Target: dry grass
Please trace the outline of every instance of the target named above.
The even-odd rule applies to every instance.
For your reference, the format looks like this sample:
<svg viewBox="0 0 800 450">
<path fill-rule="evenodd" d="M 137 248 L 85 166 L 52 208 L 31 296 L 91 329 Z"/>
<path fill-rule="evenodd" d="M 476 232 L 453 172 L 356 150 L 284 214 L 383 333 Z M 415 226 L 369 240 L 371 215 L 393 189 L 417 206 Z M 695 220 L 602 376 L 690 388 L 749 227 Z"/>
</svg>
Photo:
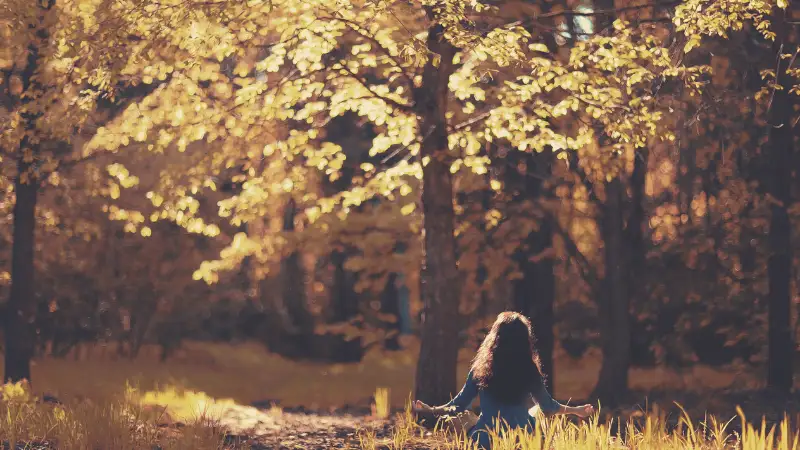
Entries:
<svg viewBox="0 0 800 450">
<path fill-rule="evenodd" d="M 163 419 L 162 413 L 149 411 L 140 403 L 133 400 L 134 391 L 128 392 L 131 396 L 101 403 L 86 400 L 64 404 L 43 403 L 32 395 L 25 383 L 3 385 L 0 391 L 0 437 L 12 448 L 55 448 L 68 450 L 99 449 L 151 449 L 155 448 L 180 450 L 201 449 L 226 449 L 224 430 L 212 420 L 204 416 L 199 416 L 188 422 L 180 430 L 158 426 Z"/>
<path fill-rule="evenodd" d="M 374 416 L 381 419 L 386 419 L 390 416 L 391 412 L 391 406 L 389 403 L 389 389 L 385 388 L 377 388 L 374 395 L 374 401 L 372 407 Z"/>
<path fill-rule="evenodd" d="M 587 421 L 577 422 L 561 417 L 539 420 L 533 432 L 522 430 L 503 430 L 500 426 L 490 433 L 493 450 L 602 450 L 621 449 L 674 450 L 720 450 L 725 449 L 764 450 L 768 449 L 793 450 L 800 448 L 800 431 L 790 429 L 790 422 L 787 417 L 779 425 L 768 427 L 764 421 L 758 426 L 748 423 L 742 409 L 736 408 L 742 432 L 737 432 L 730 429 L 734 419 L 724 422 L 710 416 L 700 424 L 694 423 L 684 410 L 675 426 L 671 426 L 664 414 L 656 411 L 646 416 L 643 421 L 622 423 L 613 421 L 602 423 L 597 415 Z M 435 430 L 431 432 L 416 425 L 410 412 L 406 410 L 404 414 L 398 415 L 393 435 L 387 439 L 378 439 L 373 432 L 363 431 L 360 435 L 360 448 L 366 450 L 397 449 L 478 450 L 463 432 Z"/>
</svg>

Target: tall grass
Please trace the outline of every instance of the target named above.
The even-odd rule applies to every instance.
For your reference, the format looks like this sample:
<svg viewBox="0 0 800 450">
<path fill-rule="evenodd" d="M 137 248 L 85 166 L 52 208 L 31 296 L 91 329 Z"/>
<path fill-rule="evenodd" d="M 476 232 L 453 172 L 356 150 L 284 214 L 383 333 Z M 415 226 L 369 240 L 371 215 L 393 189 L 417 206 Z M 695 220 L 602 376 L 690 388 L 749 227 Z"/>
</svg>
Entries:
<svg viewBox="0 0 800 450">
<path fill-rule="evenodd" d="M 55 448 L 69 450 L 97 449 L 120 450 L 148 449 L 159 448 L 164 450 L 215 449 L 226 449 L 224 430 L 212 419 L 201 416 L 180 428 L 159 426 L 160 414 L 151 414 L 140 404 L 131 401 L 132 396 L 124 396 L 116 400 L 99 403 L 86 400 L 63 405 L 43 402 L 32 395 L 25 382 L 3 385 L 0 389 L 0 441 L 9 443 L 6 448 Z"/>
<path fill-rule="evenodd" d="M 791 424 L 787 416 L 778 424 L 768 427 L 764 419 L 758 426 L 748 422 L 742 410 L 737 408 L 741 432 L 731 430 L 731 425 L 737 417 L 724 422 L 710 415 L 697 425 L 679 405 L 681 412 L 677 422 L 670 423 L 664 413 L 657 410 L 645 415 L 639 420 L 629 419 L 625 422 L 615 421 L 601 422 L 597 414 L 587 421 L 575 422 L 561 416 L 537 421 L 536 427 L 531 431 L 520 429 L 509 430 L 500 425 L 489 432 L 492 450 L 614 450 L 619 449 L 646 450 L 717 450 L 730 449 L 753 450 L 800 450 L 800 432 L 791 429 Z M 383 440 L 377 439 L 373 435 L 361 440 L 361 448 L 367 450 L 385 449 L 426 448 L 441 450 L 478 450 L 465 433 L 437 428 L 432 432 L 419 426 L 414 421 L 408 409 L 404 414 L 398 415 L 392 437 Z"/>
<path fill-rule="evenodd" d="M 389 417 L 391 409 L 391 406 L 389 398 L 389 389 L 380 387 L 376 389 L 374 396 L 374 402 L 372 406 L 373 417 L 374 416 L 381 419 L 385 419 Z"/>
</svg>

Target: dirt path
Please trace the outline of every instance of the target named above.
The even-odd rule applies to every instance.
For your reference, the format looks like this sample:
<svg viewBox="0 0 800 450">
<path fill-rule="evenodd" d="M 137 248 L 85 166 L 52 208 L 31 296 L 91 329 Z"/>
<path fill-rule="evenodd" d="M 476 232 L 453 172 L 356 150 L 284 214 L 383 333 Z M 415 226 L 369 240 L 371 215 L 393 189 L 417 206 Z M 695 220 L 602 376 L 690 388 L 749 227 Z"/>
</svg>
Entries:
<svg viewBox="0 0 800 450">
<path fill-rule="evenodd" d="M 384 436 L 389 432 L 390 421 L 380 420 L 361 415 L 343 414 L 334 413 L 328 414 L 297 412 L 280 412 L 268 411 L 246 406 L 237 406 L 229 409 L 221 419 L 222 425 L 230 430 L 230 440 L 248 444 L 254 449 L 267 450 L 301 449 L 306 450 L 349 448 L 358 448 L 358 430 L 373 429 L 378 436 Z"/>
</svg>

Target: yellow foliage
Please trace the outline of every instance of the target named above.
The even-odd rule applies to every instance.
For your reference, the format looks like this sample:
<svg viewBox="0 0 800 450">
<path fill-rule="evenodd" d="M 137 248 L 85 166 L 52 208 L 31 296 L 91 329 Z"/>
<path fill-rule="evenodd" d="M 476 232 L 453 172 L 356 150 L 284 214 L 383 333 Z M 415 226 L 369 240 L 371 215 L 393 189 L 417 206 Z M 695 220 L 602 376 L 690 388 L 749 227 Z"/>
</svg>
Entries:
<svg viewBox="0 0 800 450">
<path fill-rule="evenodd" d="M 558 153 L 587 147 L 596 139 L 592 126 L 563 127 L 560 122 L 593 120 L 601 124 L 614 142 L 639 147 L 653 139 L 672 137 L 658 126 L 663 116 L 652 91 L 654 81 L 672 77 L 695 89 L 706 69 L 676 64 L 658 39 L 620 21 L 613 35 L 592 37 L 574 45 L 567 60 L 545 57 L 546 50 L 527 29 L 513 22 L 482 33 L 464 25 L 475 20 L 496 21 L 498 11 L 477 2 L 446 2 L 429 17 L 417 4 L 388 9 L 383 3 L 324 0 L 306 3 L 284 0 L 249 6 L 230 3 L 216 5 L 229 20 L 217 20 L 204 3 L 185 2 L 171 15 L 153 5 L 151 15 L 165 20 L 174 36 L 148 29 L 155 21 L 154 17 L 137 24 L 127 17 L 122 22 L 148 37 L 141 46 L 159 44 L 158 50 L 130 48 L 140 58 L 121 69 L 110 66 L 103 72 L 109 81 L 122 75 L 160 86 L 152 93 L 126 108 L 117 119 L 98 129 L 82 153 L 115 152 L 143 142 L 151 153 L 185 152 L 191 164 L 184 173 L 166 173 L 150 198 L 156 211 L 147 215 L 153 220 L 171 220 L 192 232 L 215 235 L 220 232 L 197 212 L 198 198 L 217 188 L 211 177 L 236 169 L 241 191 L 219 201 L 219 217 L 238 227 L 282 211 L 289 197 L 301 202 L 300 210 L 305 211 L 293 239 L 272 229 L 243 245 L 238 239 L 215 261 L 207 261 L 194 276 L 213 283 L 219 271 L 232 270 L 246 257 L 253 257 L 266 268 L 297 247 L 311 248 L 328 239 L 333 224 L 350 214 L 376 196 L 392 202 L 417 190 L 427 156 L 419 159 L 419 150 L 429 131 L 420 129 L 418 98 L 422 69 L 429 55 L 422 36 L 437 21 L 447 29 L 446 37 L 459 49 L 455 58 L 462 63 L 450 77 L 448 88 L 455 100 L 441 106 L 449 120 L 448 143 L 453 173 L 472 172 L 478 179 L 488 173 L 494 144 L 500 140 L 523 152 L 551 148 Z M 331 196 L 320 195 L 317 186 L 322 179 L 337 180 L 351 150 L 324 138 L 324 125 L 347 112 L 373 124 L 376 134 L 368 154 L 401 160 L 388 166 L 356 161 L 363 176 L 354 177 L 352 187 Z M 136 185 L 135 178 L 113 163 L 108 171 L 120 183 L 110 185 L 109 196 L 120 198 L 119 188 Z M 414 203 L 403 202 L 399 219 L 412 228 L 419 226 Z M 99 8 L 92 7 L 74 14 L 96 27 Z M 134 230 L 142 226 L 129 215 L 116 214 Z M 268 51 L 257 56 L 250 50 L 261 43 Z M 464 174 L 463 190 L 476 184 Z M 231 57 L 230 71 L 218 61 Z M 371 80 L 372 73 L 384 75 L 381 82 Z M 502 186 L 494 179 L 490 188 L 500 191 Z M 395 239 L 413 247 L 414 239 Z"/>
</svg>

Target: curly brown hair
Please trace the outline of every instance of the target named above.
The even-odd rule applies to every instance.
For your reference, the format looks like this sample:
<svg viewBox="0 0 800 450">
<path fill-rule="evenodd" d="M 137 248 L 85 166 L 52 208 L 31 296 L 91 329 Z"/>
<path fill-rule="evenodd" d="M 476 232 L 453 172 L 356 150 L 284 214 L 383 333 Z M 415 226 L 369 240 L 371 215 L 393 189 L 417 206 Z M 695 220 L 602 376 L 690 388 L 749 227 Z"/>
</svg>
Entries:
<svg viewBox="0 0 800 450">
<path fill-rule="evenodd" d="M 541 370 L 541 365 L 538 353 L 535 348 L 535 338 L 530 321 L 524 316 L 515 312 L 504 312 L 499 314 L 490 331 L 482 343 L 472 363 L 473 376 L 481 390 L 485 390 L 502 403 L 511 404 L 524 400 L 527 395 L 544 384 L 545 380 Z"/>
</svg>

